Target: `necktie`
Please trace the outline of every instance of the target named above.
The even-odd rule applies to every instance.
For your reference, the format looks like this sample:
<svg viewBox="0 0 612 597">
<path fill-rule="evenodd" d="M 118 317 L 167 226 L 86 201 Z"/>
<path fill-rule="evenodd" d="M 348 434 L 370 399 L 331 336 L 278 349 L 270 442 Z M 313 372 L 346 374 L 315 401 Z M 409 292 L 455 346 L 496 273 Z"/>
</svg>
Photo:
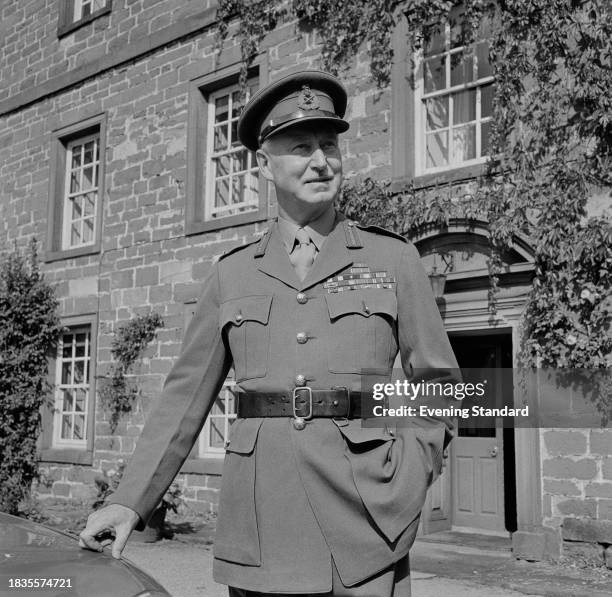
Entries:
<svg viewBox="0 0 612 597">
<path fill-rule="evenodd" d="M 308 272 L 314 261 L 316 252 L 316 248 L 304 228 L 300 228 L 296 231 L 295 240 L 296 244 L 289 256 L 292 264 L 300 280 L 304 280 Z"/>
</svg>

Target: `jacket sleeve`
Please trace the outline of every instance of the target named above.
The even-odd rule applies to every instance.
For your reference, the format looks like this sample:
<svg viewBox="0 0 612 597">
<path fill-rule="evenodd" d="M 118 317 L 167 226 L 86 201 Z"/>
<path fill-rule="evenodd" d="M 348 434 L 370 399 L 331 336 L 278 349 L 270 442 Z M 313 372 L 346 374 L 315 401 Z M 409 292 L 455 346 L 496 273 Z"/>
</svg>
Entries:
<svg viewBox="0 0 612 597">
<path fill-rule="evenodd" d="M 220 295 L 218 265 L 215 265 L 206 281 L 193 318 L 186 331 L 180 354 L 167 377 L 159 400 L 147 419 L 145 426 L 118 488 L 108 501 L 126 506 L 137 512 L 141 519 L 136 529 L 142 530 L 189 454 L 229 371 L 231 358 L 224 345 L 219 324 Z"/>
<path fill-rule="evenodd" d="M 427 382 L 453 383 L 461 381 L 458 366 L 432 292 L 430 282 L 421 262 L 420 257 L 414 245 L 408 244 L 404 248 L 401 258 L 397 289 L 398 305 L 398 337 L 402 367 L 406 379 L 415 383 L 422 381 Z M 413 432 L 422 451 L 425 469 L 428 473 L 428 485 L 432 483 L 441 472 L 444 449 L 452 439 L 454 426 L 451 417 L 425 416 L 403 418 L 398 434 Z M 421 395 L 407 404 L 416 408 L 418 413 L 420 405 L 441 408 L 450 406 L 452 400 L 448 397 Z"/>
</svg>

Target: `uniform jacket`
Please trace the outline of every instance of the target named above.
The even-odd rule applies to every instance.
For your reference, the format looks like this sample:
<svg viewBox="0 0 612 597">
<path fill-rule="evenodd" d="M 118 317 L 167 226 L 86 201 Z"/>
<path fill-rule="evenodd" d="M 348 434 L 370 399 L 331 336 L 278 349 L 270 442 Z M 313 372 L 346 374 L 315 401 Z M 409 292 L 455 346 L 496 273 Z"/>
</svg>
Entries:
<svg viewBox="0 0 612 597">
<path fill-rule="evenodd" d="M 376 370 L 375 380 L 388 381 L 398 349 L 405 375 L 437 376 L 439 369 L 457 368 L 426 274 L 414 245 L 382 229 L 359 227 L 340 215 L 303 283 L 297 278 L 274 222 L 262 239 L 226 254 L 213 266 L 184 339 L 182 351 L 167 378 L 161 399 L 149 418 L 113 502 L 124 504 L 139 513 L 142 528 L 188 455 L 233 362 L 238 389 L 253 391 L 290 391 L 297 385 L 301 375 L 314 390 L 341 386 L 359 390 L 366 371 Z M 225 458 L 215 546 L 215 580 L 256 591 L 323 592 L 331 589 L 331 554 L 344 584 L 350 587 L 404 557 L 414 540 L 426 491 L 441 470 L 443 449 L 452 436 L 450 420 L 421 418 L 406 426 L 366 428 L 358 420 L 312 419 L 303 430 L 294 429 L 290 419 L 254 418 L 235 420 Z M 306 343 L 295 340 L 300 331 L 307 335 Z"/>
</svg>

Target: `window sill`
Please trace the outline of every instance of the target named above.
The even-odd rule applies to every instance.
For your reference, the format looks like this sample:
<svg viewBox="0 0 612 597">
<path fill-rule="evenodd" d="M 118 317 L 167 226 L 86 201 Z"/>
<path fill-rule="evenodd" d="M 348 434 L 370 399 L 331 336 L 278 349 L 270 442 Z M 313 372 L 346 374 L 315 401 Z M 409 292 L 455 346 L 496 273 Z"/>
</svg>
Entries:
<svg viewBox="0 0 612 597">
<path fill-rule="evenodd" d="M 182 473 L 209 475 L 222 475 L 224 458 L 205 457 L 203 458 L 191 458 L 186 460 L 179 472 Z"/>
<path fill-rule="evenodd" d="M 415 190 L 419 190 L 448 184 L 472 180 L 481 176 L 486 172 L 487 162 L 455 168 L 441 172 L 419 175 L 413 178 L 407 177 L 399 177 L 393 181 L 392 190 L 397 191 L 404 190 L 408 185 L 412 185 Z"/>
<path fill-rule="evenodd" d="M 108 0 L 107 6 L 77 21 L 64 23 L 58 26 L 57 35 L 59 39 L 89 23 L 111 12 L 112 1 Z"/>
<path fill-rule="evenodd" d="M 44 260 L 47 263 L 67 259 L 100 253 L 101 248 L 101 244 L 98 240 L 95 244 L 71 249 L 52 251 L 48 251 L 45 253 Z"/>
<path fill-rule="evenodd" d="M 47 462 L 64 463 L 86 465 L 92 465 L 93 461 L 93 455 L 91 451 L 86 449 L 68 448 L 48 448 L 41 451 L 39 459 L 42 462 Z"/>
<path fill-rule="evenodd" d="M 225 217 L 213 220 L 203 221 L 190 221 L 186 222 L 186 234 L 190 235 L 219 230 L 231 227 L 265 221 L 268 217 L 261 213 L 262 209 L 252 212 Z"/>
</svg>

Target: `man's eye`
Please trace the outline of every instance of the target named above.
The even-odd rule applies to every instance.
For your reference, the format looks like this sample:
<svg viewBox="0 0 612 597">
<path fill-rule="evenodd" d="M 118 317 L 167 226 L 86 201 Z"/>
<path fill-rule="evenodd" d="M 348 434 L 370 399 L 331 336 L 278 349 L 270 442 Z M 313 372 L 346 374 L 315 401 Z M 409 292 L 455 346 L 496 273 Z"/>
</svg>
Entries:
<svg viewBox="0 0 612 597">
<path fill-rule="evenodd" d="M 295 146 L 294 146 L 293 150 L 299 152 L 303 153 L 309 151 L 309 146 L 306 144 L 299 144 Z"/>
</svg>

